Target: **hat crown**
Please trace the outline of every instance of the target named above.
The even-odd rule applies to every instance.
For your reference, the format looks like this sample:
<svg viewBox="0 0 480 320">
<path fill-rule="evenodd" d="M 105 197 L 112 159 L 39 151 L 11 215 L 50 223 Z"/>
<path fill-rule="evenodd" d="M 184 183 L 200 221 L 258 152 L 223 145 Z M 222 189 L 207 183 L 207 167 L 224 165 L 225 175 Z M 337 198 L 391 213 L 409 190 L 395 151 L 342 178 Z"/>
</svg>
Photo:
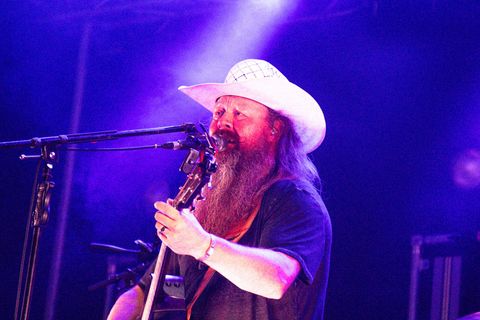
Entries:
<svg viewBox="0 0 480 320">
<path fill-rule="evenodd" d="M 288 81 L 288 80 L 279 70 L 269 63 L 267 61 L 255 59 L 248 59 L 239 62 L 232 67 L 229 71 L 225 79 L 225 83 L 232 83 L 241 82 L 249 80 L 274 79 L 280 79 Z"/>
</svg>

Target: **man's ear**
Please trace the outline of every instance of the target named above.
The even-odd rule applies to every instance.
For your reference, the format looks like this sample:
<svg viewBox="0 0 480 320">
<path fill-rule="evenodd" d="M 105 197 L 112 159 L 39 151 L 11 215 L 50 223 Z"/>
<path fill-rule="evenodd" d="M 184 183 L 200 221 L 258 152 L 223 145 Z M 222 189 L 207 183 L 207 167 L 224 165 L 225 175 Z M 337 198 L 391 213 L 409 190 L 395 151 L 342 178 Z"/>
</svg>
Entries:
<svg viewBox="0 0 480 320">
<path fill-rule="evenodd" d="M 270 134 L 271 140 L 272 141 L 278 141 L 283 132 L 284 124 L 280 119 L 275 119 L 272 126 L 271 131 L 271 136 Z"/>
<path fill-rule="evenodd" d="M 273 128 L 280 134 L 283 133 L 284 126 L 284 122 L 283 121 L 279 119 L 275 119 L 273 124 Z"/>
</svg>

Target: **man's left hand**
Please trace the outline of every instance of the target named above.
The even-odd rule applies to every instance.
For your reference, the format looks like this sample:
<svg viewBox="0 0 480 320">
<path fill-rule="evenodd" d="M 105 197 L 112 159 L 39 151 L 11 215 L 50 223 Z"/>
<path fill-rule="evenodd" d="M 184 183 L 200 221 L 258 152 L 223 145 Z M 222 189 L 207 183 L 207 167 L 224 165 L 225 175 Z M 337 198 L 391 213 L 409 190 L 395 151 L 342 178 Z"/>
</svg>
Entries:
<svg viewBox="0 0 480 320">
<path fill-rule="evenodd" d="M 154 202 L 154 207 L 158 210 L 155 215 L 157 233 L 160 238 L 171 250 L 180 255 L 189 255 L 197 259 L 204 255 L 210 244 L 210 236 L 202 227 L 194 215 L 187 208 L 180 212 L 169 204 L 161 201 Z"/>
</svg>

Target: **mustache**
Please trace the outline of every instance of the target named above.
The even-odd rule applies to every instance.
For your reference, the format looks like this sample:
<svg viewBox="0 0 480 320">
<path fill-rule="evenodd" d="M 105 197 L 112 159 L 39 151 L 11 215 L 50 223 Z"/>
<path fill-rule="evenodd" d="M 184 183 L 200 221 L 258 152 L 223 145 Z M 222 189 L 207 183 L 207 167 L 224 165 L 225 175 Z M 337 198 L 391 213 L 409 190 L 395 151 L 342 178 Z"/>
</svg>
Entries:
<svg viewBox="0 0 480 320">
<path fill-rule="evenodd" d="M 225 130 L 220 130 L 216 132 L 213 135 L 217 136 L 223 139 L 225 142 L 230 143 L 238 143 L 240 139 L 240 138 L 236 132 L 229 131 Z"/>
</svg>

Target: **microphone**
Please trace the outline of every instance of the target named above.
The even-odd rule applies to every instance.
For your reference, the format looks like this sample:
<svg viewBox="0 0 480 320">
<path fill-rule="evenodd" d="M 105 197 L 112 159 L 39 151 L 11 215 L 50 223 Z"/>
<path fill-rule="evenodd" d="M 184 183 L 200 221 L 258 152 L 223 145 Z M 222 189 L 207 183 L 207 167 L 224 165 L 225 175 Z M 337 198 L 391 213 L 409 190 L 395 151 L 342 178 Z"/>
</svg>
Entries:
<svg viewBox="0 0 480 320">
<path fill-rule="evenodd" d="M 211 146 L 207 138 L 204 136 L 193 137 L 189 136 L 186 139 L 168 142 L 161 144 L 160 147 L 165 149 L 176 150 L 203 149 L 211 147 Z M 215 149 L 219 151 L 224 151 L 227 145 L 226 140 L 222 137 L 218 135 L 214 135 L 210 137 Z"/>
<path fill-rule="evenodd" d="M 186 138 L 188 139 L 174 141 L 170 142 L 167 142 L 160 145 L 161 148 L 175 150 L 182 150 L 197 149 L 203 147 L 208 147 L 208 143 L 205 138 L 201 140 L 197 138 Z"/>
<path fill-rule="evenodd" d="M 227 140 L 225 139 L 221 136 L 217 134 L 215 134 L 212 136 L 211 137 L 214 143 L 216 150 L 220 151 L 220 152 L 225 150 L 227 145 Z"/>
</svg>

